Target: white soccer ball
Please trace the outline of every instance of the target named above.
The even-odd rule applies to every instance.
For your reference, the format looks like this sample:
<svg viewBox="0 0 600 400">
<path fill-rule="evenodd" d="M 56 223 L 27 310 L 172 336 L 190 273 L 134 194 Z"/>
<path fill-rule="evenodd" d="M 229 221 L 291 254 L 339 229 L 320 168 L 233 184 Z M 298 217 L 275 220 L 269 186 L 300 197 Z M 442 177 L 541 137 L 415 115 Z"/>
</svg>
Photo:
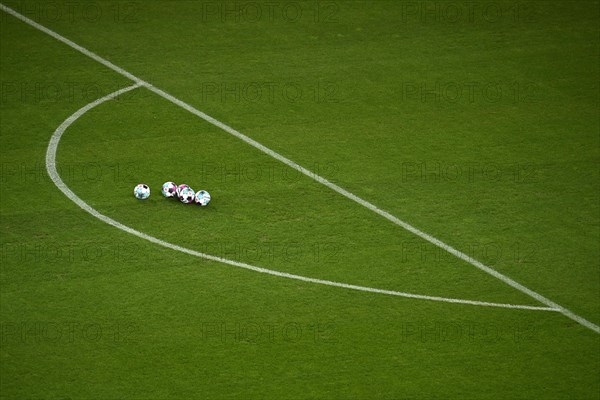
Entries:
<svg viewBox="0 0 600 400">
<path fill-rule="evenodd" d="M 134 196 L 138 199 L 142 200 L 147 199 L 150 195 L 150 189 L 148 185 L 144 184 L 139 184 L 135 186 L 134 191 Z"/>
<path fill-rule="evenodd" d="M 210 193 L 204 190 L 199 190 L 195 195 L 195 203 L 201 206 L 206 206 L 210 203 L 211 197 Z"/>
<path fill-rule="evenodd" d="M 170 198 L 171 197 L 175 197 L 176 195 L 177 189 L 177 185 L 173 182 L 168 181 L 164 183 L 161 191 L 164 197 Z"/>
<path fill-rule="evenodd" d="M 194 202 L 195 197 L 195 193 L 191 188 L 187 187 L 181 190 L 179 197 L 180 201 L 186 204 L 188 204 Z"/>
</svg>

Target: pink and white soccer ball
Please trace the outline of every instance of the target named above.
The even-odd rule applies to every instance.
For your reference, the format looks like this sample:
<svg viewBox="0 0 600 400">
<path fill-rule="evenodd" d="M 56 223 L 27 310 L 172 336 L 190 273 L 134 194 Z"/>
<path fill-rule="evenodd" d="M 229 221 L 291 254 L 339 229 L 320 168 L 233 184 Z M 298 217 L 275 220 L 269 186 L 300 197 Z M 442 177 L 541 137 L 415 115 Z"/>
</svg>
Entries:
<svg viewBox="0 0 600 400">
<path fill-rule="evenodd" d="M 164 197 L 170 198 L 171 197 L 175 197 L 176 195 L 177 189 L 177 185 L 173 182 L 168 181 L 170 182 L 166 182 L 162 185 L 162 189 L 161 191 Z"/>
<path fill-rule="evenodd" d="M 176 192 L 176 196 L 179 198 L 181 197 L 181 193 L 183 189 L 188 188 L 190 187 L 186 184 L 181 184 L 177 186 Z"/>
<path fill-rule="evenodd" d="M 193 203 L 195 198 L 195 193 L 191 188 L 187 187 L 182 189 L 180 193 L 179 198 L 181 202 L 186 204 Z"/>
</svg>

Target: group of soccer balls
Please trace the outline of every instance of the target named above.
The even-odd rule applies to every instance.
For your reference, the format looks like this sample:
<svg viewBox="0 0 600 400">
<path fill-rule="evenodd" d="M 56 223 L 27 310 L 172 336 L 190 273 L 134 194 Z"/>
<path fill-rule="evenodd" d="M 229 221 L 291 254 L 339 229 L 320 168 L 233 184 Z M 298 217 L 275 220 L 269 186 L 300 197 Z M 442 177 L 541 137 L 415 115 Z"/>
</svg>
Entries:
<svg viewBox="0 0 600 400">
<path fill-rule="evenodd" d="M 177 185 L 173 182 L 164 182 L 162 186 L 161 192 L 165 198 L 178 198 L 181 202 L 186 204 L 195 203 L 201 206 L 207 206 L 211 200 L 211 196 L 208 191 L 202 190 L 196 192 L 186 184 Z M 134 196 L 138 199 L 142 200 L 147 199 L 150 195 L 150 189 L 148 185 L 144 184 L 138 184 L 134 189 Z"/>
</svg>

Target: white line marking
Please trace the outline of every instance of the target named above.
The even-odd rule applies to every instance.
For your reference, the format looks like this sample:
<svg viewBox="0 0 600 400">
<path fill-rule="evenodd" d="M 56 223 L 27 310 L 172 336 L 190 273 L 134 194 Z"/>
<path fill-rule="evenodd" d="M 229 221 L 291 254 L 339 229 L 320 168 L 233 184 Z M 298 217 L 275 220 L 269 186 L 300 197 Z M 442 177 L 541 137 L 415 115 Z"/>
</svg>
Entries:
<svg viewBox="0 0 600 400">
<path fill-rule="evenodd" d="M 81 46 L 73 42 L 59 34 L 32 20 L 26 17 L 14 10 L 0 3 L 0 9 L 35 28 L 64 43 L 105 66 L 126 77 L 137 83 L 146 83 L 132 74 L 119 67 Z"/>
<path fill-rule="evenodd" d="M 124 231 L 164 247 L 198 257 L 231 265 L 266 274 L 313 283 L 375 293 L 426 300 L 482 306 L 545 311 L 559 311 L 553 308 L 524 305 L 518 305 L 477 301 L 421 295 L 373 288 L 342 283 L 306 277 L 267 269 L 199 252 L 169 243 L 126 226 L 100 213 L 77 196 L 63 181 L 56 168 L 56 154 L 61 137 L 70 125 L 91 109 L 122 94 L 144 85 L 140 83 L 135 84 L 102 97 L 82 107 L 68 118 L 56 129 L 51 138 L 46 152 L 46 169 L 53 182 L 66 196 L 81 208 L 102 221 Z"/>
<path fill-rule="evenodd" d="M 82 53 L 135 82 L 144 86 L 166 99 L 183 108 L 197 116 L 235 136 L 254 147 L 275 158 L 292 168 L 297 170 L 346 197 L 369 209 L 383 217 L 463 260 L 514 288 L 524 293 L 549 307 L 557 310 L 567 317 L 600 334 L 600 327 L 534 291 L 524 286 L 505 275 L 485 265 L 460 251 L 403 221 L 363 199 L 332 183 L 326 179 L 310 171 L 232 128 L 200 111 L 188 104 L 146 82 L 90 51 L 82 47 L 51 30 L 26 17 L 12 9 L 0 3 L 0 9 L 77 50 Z"/>
</svg>

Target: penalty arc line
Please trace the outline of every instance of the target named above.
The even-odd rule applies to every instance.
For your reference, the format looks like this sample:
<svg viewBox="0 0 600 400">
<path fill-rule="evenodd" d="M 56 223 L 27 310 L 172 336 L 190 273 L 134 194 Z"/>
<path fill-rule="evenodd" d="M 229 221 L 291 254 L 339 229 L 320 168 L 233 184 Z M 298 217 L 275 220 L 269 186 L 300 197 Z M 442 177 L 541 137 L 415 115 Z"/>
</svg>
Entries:
<svg viewBox="0 0 600 400">
<path fill-rule="evenodd" d="M 74 193 L 64 182 L 60 176 L 56 167 L 56 156 L 59 143 L 66 130 L 78 119 L 87 112 L 95 107 L 120 95 L 145 85 L 140 82 L 109 94 L 94 101 L 82 107 L 65 120 L 54 132 L 49 142 L 46 154 L 46 169 L 54 184 L 72 201 L 85 211 L 100 220 L 114 227 L 164 247 L 198 257 L 258 272 L 285 278 L 361 291 L 409 298 L 442 302 L 502 308 L 520 309 L 540 311 L 559 311 L 554 308 L 546 307 L 497 303 L 422 295 L 361 286 L 307 277 L 268 269 L 199 252 L 170 243 L 131 228 L 101 213 L 92 207 Z"/>
<path fill-rule="evenodd" d="M 600 334 L 600 326 L 593 323 L 512 279 L 432 236 L 403 221 L 384 210 L 336 185 L 261 144 L 232 128 L 158 88 L 150 84 L 92 52 L 10 8 L 0 2 L 0 9 L 33 27 L 49 35 L 120 74 L 145 87 L 166 99 L 208 122 L 222 129 L 245 142 L 335 191 L 378 214 L 388 220 L 470 264 L 545 305 L 560 312 L 564 315 L 591 330 Z"/>
</svg>

